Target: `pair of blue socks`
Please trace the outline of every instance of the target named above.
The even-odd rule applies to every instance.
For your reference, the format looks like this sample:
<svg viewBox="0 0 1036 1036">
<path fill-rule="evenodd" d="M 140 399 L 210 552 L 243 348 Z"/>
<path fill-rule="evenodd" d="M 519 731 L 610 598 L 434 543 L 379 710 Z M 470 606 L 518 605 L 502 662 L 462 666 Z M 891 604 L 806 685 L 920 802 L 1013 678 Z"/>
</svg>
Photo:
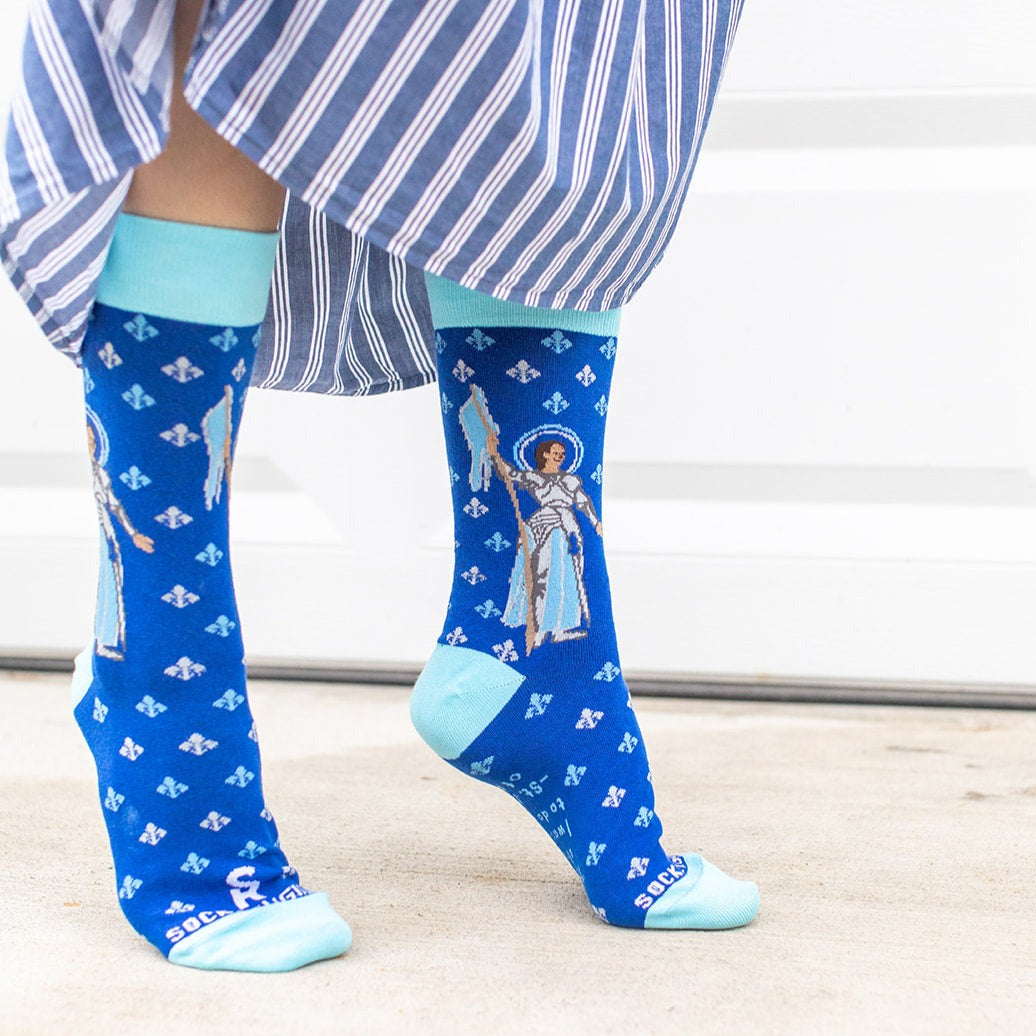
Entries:
<svg viewBox="0 0 1036 1036">
<path fill-rule="evenodd" d="M 277 236 L 121 216 L 82 353 L 88 442 L 100 531 L 100 570 L 94 644 L 76 660 L 75 715 L 96 761 L 101 802 L 114 858 L 117 899 L 131 925 L 175 963 L 206 969 L 283 971 L 345 952 L 352 936 L 323 893 L 307 890 L 285 855 L 263 795 L 257 740 L 247 698 L 243 646 L 230 565 L 228 510 L 235 444 L 268 291 Z M 430 747 L 465 773 L 504 789 L 529 810 L 571 863 L 600 919 L 628 927 L 727 928 L 751 921 L 759 901 L 753 884 L 735 881 L 697 856 L 665 853 L 642 736 L 623 679 L 614 635 L 601 522 L 602 451 L 619 315 L 540 310 L 504 303 L 430 276 L 442 412 L 456 517 L 456 567 L 444 631 L 412 697 L 413 722 Z"/>
</svg>

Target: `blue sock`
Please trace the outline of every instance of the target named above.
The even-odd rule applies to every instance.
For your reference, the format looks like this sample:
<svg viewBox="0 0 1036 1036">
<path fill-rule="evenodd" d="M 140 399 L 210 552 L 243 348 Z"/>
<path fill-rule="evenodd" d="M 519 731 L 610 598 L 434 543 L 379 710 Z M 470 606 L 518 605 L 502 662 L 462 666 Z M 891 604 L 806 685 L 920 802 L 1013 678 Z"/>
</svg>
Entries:
<svg viewBox="0 0 1036 1036">
<path fill-rule="evenodd" d="M 79 657 L 74 681 L 75 715 L 96 761 L 103 812 L 113 853 L 119 903 L 132 926 L 174 962 L 195 967 L 260 971 L 286 970 L 345 951 L 350 931 L 321 894 L 304 889 L 279 844 L 276 825 L 264 802 L 255 730 L 247 699 L 242 637 L 231 572 L 228 533 L 229 485 L 236 439 L 267 295 L 277 236 L 121 216 L 82 353 L 88 436 L 101 535 L 99 587 L 94 646 Z"/>
<path fill-rule="evenodd" d="M 602 454 L 619 312 L 591 314 L 530 308 L 498 301 L 430 276 L 429 292 L 437 335 L 440 398 L 453 491 L 456 549 L 454 578 L 444 631 L 414 690 L 411 713 L 417 730 L 437 753 L 463 772 L 508 792 L 533 815 L 573 866 L 598 917 L 615 925 L 654 928 L 728 928 L 745 924 L 755 916 L 759 896 L 754 883 L 735 881 L 697 855 L 669 855 L 663 848 L 645 746 L 619 665 L 603 546 L 601 515 Z"/>
</svg>

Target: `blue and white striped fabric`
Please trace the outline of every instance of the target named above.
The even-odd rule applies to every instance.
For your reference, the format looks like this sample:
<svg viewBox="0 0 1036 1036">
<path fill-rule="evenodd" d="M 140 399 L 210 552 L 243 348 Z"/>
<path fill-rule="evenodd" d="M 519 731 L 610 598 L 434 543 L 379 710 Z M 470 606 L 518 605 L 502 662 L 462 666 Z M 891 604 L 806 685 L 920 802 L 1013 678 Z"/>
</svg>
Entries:
<svg viewBox="0 0 1036 1036">
<path fill-rule="evenodd" d="M 665 250 L 681 209 L 744 0 L 482 0 L 208 0 L 184 89 L 190 103 L 230 141 L 289 189 L 282 241 L 255 383 L 266 387 L 361 395 L 432 381 L 430 317 L 421 268 L 500 298 L 536 306 L 597 310 L 620 307 L 636 292 Z M 174 0 L 33 0 L 21 74 L 14 96 L 0 180 L 0 253 L 6 271 L 54 346 L 76 358 L 114 225 L 133 167 L 158 155 L 168 130 Z"/>
</svg>

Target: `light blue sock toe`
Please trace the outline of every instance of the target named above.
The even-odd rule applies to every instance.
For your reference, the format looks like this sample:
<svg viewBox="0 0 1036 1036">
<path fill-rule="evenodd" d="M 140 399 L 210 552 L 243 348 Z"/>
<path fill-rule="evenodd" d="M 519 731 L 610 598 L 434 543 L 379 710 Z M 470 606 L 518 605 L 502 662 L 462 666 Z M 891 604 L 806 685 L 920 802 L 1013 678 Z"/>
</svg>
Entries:
<svg viewBox="0 0 1036 1036">
<path fill-rule="evenodd" d="M 331 907 L 325 893 L 313 893 L 307 896 L 235 913 L 217 920 L 174 945 L 168 956 L 170 962 L 199 969 L 268 972 L 290 971 L 309 963 L 339 956 L 351 946 L 351 931 L 348 925 Z"/>
<path fill-rule="evenodd" d="M 757 914 L 759 903 L 759 892 L 755 883 L 733 879 L 719 868 L 700 857 L 687 857 L 688 875 L 667 889 L 646 912 L 644 928 L 715 930 L 734 928 L 748 924 Z M 700 876 L 694 882 L 692 864 L 696 859 L 700 864 Z"/>
</svg>

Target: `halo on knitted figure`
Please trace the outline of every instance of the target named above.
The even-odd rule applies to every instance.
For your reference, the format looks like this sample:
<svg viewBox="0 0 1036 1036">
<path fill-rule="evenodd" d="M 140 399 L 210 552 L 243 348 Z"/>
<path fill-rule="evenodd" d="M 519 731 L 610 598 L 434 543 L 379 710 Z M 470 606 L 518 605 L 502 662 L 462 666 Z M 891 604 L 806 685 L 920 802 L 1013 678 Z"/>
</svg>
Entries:
<svg viewBox="0 0 1036 1036">
<path fill-rule="evenodd" d="M 571 445 L 571 450 L 566 450 L 566 459 L 568 463 L 564 470 L 569 473 L 575 472 L 582 462 L 584 451 L 582 442 L 578 435 L 569 427 L 554 423 L 547 423 L 530 430 L 516 440 L 514 447 L 514 461 L 517 468 L 524 470 L 536 470 L 536 464 L 529 461 L 528 452 L 530 446 L 534 449 L 539 442 L 545 440 L 560 440 Z"/>
<path fill-rule="evenodd" d="M 95 446 L 95 461 L 101 465 L 106 465 L 110 452 L 110 444 L 108 435 L 98 415 L 90 406 L 86 405 L 85 409 L 88 425 L 93 434 Z"/>
</svg>

